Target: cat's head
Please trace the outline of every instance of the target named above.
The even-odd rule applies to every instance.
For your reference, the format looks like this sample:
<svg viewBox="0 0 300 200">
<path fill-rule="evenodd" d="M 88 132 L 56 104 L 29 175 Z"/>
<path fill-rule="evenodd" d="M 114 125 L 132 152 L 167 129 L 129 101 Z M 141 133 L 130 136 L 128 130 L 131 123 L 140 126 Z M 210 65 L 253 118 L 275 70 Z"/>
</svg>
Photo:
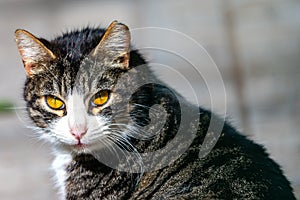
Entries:
<svg viewBox="0 0 300 200">
<path fill-rule="evenodd" d="M 128 118 L 123 113 L 129 113 L 130 107 L 123 101 L 126 100 L 124 96 L 126 90 L 135 84 L 138 78 L 133 76 L 128 76 L 128 78 L 122 78 L 123 83 L 117 83 L 121 76 L 138 65 L 146 63 L 136 51 L 131 50 L 130 43 L 130 33 L 128 27 L 115 21 L 106 30 L 100 29 L 85 29 L 68 33 L 51 41 L 40 39 L 25 30 L 17 30 L 15 33 L 16 42 L 23 61 L 27 77 L 24 89 L 24 98 L 27 104 L 27 109 L 30 117 L 34 122 L 40 131 L 40 137 L 45 138 L 59 147 L 73 151 L 81 152 L 87 149 L 100 148 L 114 139 L 119 140 L 126 140 L 126 131 L 116 127 L 120 120 Z M 119 121 L 115 119 L 119 116 Z"/>
</svg>

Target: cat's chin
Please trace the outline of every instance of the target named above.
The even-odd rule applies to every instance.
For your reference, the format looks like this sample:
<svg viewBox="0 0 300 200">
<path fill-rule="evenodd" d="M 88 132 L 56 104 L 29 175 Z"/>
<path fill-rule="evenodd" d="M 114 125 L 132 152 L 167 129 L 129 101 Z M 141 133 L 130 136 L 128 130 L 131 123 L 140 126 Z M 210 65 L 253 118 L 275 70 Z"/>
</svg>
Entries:
<svg viewBox="0 0 300 200">
<path fill-rule="evenodd" d="M 60 151 L 67 152 L 74 154 L 91 154 L 93 152 L 97 152 L 102 150 L 106 148 L 104 145 L 92 143 L 90 144 L 81 143 L 75 144 L 67 144 L 66 143 L 59 145 L 55 146 L 56 149 Z"/>
<path fill-rule="evenodd" d="M 57 143 L 53 145 L 54 150 L 55 150 L 62 153 L 72 154 L 75 153 L 75 154 L 80 153 L 86 153 L 88 152 L 88 148 L 87 145 L 83 144 L 73 144 L 61 143 Z"/>
<path fill-rule="evenodd" d="M 87 149 L 88 149 L 87 145 L 83 144 L 79 143 L 81 144 L 72 145 L 72 147 L 73 151 L 81 153 L 86 153 Z"/>
</svg>

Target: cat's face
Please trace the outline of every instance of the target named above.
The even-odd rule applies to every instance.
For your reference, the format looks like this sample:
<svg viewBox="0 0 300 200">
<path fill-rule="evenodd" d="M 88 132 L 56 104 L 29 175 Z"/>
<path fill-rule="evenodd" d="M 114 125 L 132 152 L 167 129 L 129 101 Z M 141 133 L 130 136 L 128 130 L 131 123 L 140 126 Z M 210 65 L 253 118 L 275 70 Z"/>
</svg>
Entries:
<svg viewBox="0 0 300 200">
<path fill-rule="evenodd" d="M 136 81 L 134 76 L 120 84 L 117 83 L 120 77 L 132 67 L 129 66 L 130 46 L 130 34 L 128 29 L 125 25 L 115 22 L 113 22 L 101 37 L 100 41 L 95 47 L 83 54 L 82 50 L 76 50 L 76 45 L 72 50 L 68 50 L 57 42 L 48 43 L 43 40 L 38 39 L 29 33 L 23 30 L 16 30 L 16 39 L 19 50 L 22 57 L 27 75 L 24 91 L 24 96 L 27 106 L 29 115 L 36 125 L 41 130 L 40 137 L 45 138 L 59 147 L 69 150 L 77 152 L 91 151 L 96 148 L 98 149 L 103 147 L 113 140 L 126 140 L 126 130 L 116 126 L 120 121 L 126 119 L 130 109 L 126 103 L 129 99 L 124 99 L 126 88 L 130 87 Z M 75 38 L 69 38 L 69 43 L 74 42 Z M 71 59 L 77 57 L 79 59 Z"/>
</svg>

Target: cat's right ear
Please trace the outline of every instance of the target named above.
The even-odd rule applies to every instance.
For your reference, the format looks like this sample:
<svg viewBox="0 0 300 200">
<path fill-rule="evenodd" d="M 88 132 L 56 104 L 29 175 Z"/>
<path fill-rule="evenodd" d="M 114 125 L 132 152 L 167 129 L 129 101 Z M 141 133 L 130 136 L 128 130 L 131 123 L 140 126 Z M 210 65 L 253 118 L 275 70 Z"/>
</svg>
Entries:
<svg viewBox="0 0 300 200">
<path fill-rule="evenodd" d="M 128 69 L 129 67 L 130 45 L 130 35 L 129 28 L 125 25 L 117 21 L 113 21 L 109 26 L 102 37 L 101 41 L 99 43 L 96 48 L 92 51 L 92 56 L 95 57 L 99 57 L 99 55 L 103 55 L 103 54 L 113 60 L 115 66 L 119 67 L 123 69 Z"/>
<path fill-rule="evenodd" d="M 19 52 L 22 58 L 27 76 L 31 76 L 40 72 L 44 70 L 49 63 L 50 62 L 56 59 L 56 57 L 40 40 L 30 33 L 24 30 L 19 29 L 15 31 L 15 38 Z"/>
</svg>

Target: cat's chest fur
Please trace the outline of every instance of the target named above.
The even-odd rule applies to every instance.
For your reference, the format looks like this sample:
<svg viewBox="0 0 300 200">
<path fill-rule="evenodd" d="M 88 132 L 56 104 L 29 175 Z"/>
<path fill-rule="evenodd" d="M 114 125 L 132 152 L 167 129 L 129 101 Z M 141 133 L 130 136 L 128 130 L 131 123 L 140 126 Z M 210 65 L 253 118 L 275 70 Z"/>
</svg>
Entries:
<svg viewBox="0 0 300 200">
<path fill-rule="evenodd" d="M 65 199 L 66 195 L 66 190 L 65 186 L 68 175 L 67 170 L 66 170 L 68 166 L 72 161 L 72 156 L 69 154 L 64 154 L 56 153 L 56 155 L 54 160 L 52 163 L 52 167 L 51 167 L 55 174 L 55 178 L 54 176 L 55 181 L 55 185 L 58 190 L 59 190 L 59 194 L 61 197 L 61 199 Z"/>
</svg>

